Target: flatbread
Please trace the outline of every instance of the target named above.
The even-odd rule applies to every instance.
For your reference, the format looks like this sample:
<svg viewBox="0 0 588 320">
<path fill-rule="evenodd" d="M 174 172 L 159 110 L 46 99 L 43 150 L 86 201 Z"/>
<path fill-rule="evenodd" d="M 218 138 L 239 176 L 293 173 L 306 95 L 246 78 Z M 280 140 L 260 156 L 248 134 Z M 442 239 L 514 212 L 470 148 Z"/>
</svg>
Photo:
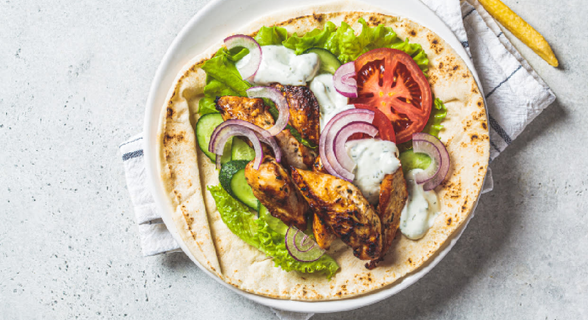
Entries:
<svg viewBox="0 0 588 320">
<path fill-rule="evenodd" d="M 429 80 L 434 95 L 443 101 L 449 111 L 439 138 L 446 146 L 451 158 L 452 164 L 448 177 L 436 190 L 440 201 L 441 211 L 433 226 L 423 238 L 417 241 L 410 240 L 399 233 L 383 262 L 375 270 L 366 270 L 365 262 L 354 257 L 351 249 L 337 239 L 327 253 L 337 261 L 342 269 L 329 281 L 322 275 L 287 272 L 274 266 L 271 258 L 247 244 L 231 232 L 222 220 L 211 195 L 205 186 L 219 184 L 218 176 L 213 164 L 197 147 L 193 128 L 197 118 L 198 101 L 202 97 L 206 74 L 200 67 L 220 46 L 214 47 L 195 58 L 179 75 L 162 111 L 159 141 L 161 180 L 168 194 L 174 222 L 182 239 L 196 259 L 206 268 L 228 283 L 244 291 L 274 298 L 312 301 L 348 298 L 391 286 L 400 279 L 420 268 L 441 249 L 472 212 L 481 189 L 487 169 L 489 156 L 489 135 L 484 102 L 474 78 L 464 62 L 446 42 L 430 30 L 407 19 L 378 13 L 362 12 L 351 2 L 339 2 L 324 6 L 315 6 L 274 15 L 260 19 L 236 33 L 254 34 L 262 26 L 280 25 L 292 33 L 303 34 L 316 28 L 322 28 L 328 20 L 338 25 L 344 20 L 360 33 L 362 26 L 356 22 L 362 16 L 370 26 L 381 24 L 392 27 L 401 39 L 409 38 L 411 43 L 420 43 L 430 59 Z"/>
</svg>

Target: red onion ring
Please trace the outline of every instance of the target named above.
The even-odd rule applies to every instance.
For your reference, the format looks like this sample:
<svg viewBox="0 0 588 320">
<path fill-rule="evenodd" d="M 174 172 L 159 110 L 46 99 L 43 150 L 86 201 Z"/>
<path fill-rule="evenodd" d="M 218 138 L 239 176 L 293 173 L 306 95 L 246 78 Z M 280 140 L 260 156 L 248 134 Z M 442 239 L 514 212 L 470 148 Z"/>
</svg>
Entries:
<svg viewBox="0 0 588 320">
<path fill-rule="evenodd" d="M 339 92 L 342 95 L 349 98 L 357 98 L 358 95 L 357 90 L 357 81 L 353 78 L 356 74 L 354 61 L 352 61 L 341 66 L 337 69 L 333 77 L 334 87 L 338 93 Z"/>
<path fill-rule="evenodd" d="M 253 87 L 246 90 L 248 97 L 253 98 L 268 98 L 274 102 L 279 112 L 279 115 L 274 126 L 267 130 L 270 134 L 270 135 L 274 136 L 281 132 L 287 126 L 290 116 L 289 105 L 286 99 L 278 89 L 271 87 Z"/>
<path fill-rule="evenodd" d="M 422 188 L 426 191 L 432 190 L 440 184 L 446 177 L 449 171 L 450 165 L 450 159 L 448 151 L 440 140 L 430 134 L 424 133 L 416 133 L 412 135 L 413 143 L 414 152 L 427 154 L 434 162 L 425 170 L 416 174 L 415 177 L 415 182 L 418 184 L 424 184 Z"/>
<path fill-rule="evenodd" d="M 251 142 L 255 151 L 255 157 L 253 161 L 253 168 L 257 170 L 261 163 L 264 155 L 261 143 L 256 132 L 246 127 L 236 124 L 238 125 L 228 125 L 220 129 L 215 139 L 210 141 L 209 149 L 216 154 L 216 166 L 219 170 L 221 166 L 221 157 L 223 153 L 226 142 L 233 136 L 243 136 L 248 138 Z"/>
<path fill-rule="evenodd" d="M 334 149 L 334 141 L 339 131 L 347 125 L 353 122 L 365 122 L 371 124 L 373 121 L 375 115 L 373 111 L 365 109 L 349 109 L 351 110 L 346 110 L 334 116 L 326 125 L 320 137 L 319 144 L 319 153 L 325 169 L 331 174 L 347 181 L 352 182 L 354 178 L 354 174 L 348 170 L 345 169 L 338 161 Z"/>
<path fill-rule="evenodd" d="M 296 260 L 302 262 L 310 262 L 318 260 L 326 251 L 319 246 L 306 235 L 304 235 L 301 240 L 299 235 L 300 231 L 296 227 L 290 226 L 285 235 L 285 244 L 288 251 L 291 256 Z M 306 242 L 311 242 L 307 245 Z M 305 246 L 310 246 L 306 249 Z"/>
<path fill-rule="evenodd" d="M 356 133 L 361 133 L 366 134 L 372 137 L 376 136 L 379 131 L 374 125 L 363 122 L 352 122 L 340 130 L 337 134 L 335 138 L 334 145 L 335 153 L 338 161 L 342 167 L 351 172 L 352 172 L 356 164 L 349 156 L 346 150 L 345 145 L 350 136 Z"/>
<path fill-rule="evenodd" d="M 254 38 L 244 35 L 240 34 L 238 35 L 234 35 L 224 39 L 224 43 L 228 50 L 237 47 L 243 47 L 249 49 L 249 61 L 240 71 L 242 78 L 252 82 L 261 63 L 262 55 L 262 51 L 260 45 L 256 42 Z"/>
<path fill-rule="evenodd" d="M 258 126 L 243 120 L 234 119 L 230 119 L 220 124 L 212 133 L 209 145 L 209 152 L 215 153 L 212 148 L 213 142 L 217 139 L 219 134 L 224 127 L 235 125 L 239 125 L 247 128 L 255 132 L 256 132 L 258 139 L 262 142 L 270 146 L 274 153 L 277 162 L 281 162 L 282 154 L 281 150 L 274 138 L 265 130 Z"/>
<path fill-rule="evenodd" d="M 301 252 L 307 252 L 313 248 L 317 244 L 311 240 L 310 240 L 309 236 L 303 233 L 303 237 L 300 241 L 300 243 L 294 242 L 294 244 L 297 250 Z M 295 240 L 299 232 L 301 232 L 300 230 L 296 230 L 294 237 Z M 306 249 L 304 248 L 307 247 Z"/>
</svg>

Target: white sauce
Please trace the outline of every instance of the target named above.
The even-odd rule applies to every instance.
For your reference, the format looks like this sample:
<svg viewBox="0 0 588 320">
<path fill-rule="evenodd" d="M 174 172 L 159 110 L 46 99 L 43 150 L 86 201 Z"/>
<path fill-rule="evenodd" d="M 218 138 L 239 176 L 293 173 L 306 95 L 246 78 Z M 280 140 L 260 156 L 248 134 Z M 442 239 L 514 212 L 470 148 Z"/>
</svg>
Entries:
<svg viewBox="0 0 588 320">
<path fill-rule="evenodd" d="M 422 238 L 433 225 L 440 211 L 438 199 L 434 190 L 428 191 L 423 191 L 423 185 L 416 184 L 414 177 L 415 173 L 422 171 L 422 169 L 416 169 L 409 171 L 406 177 L 409 196 L 406 204 L 401 214 L 400 229 L 403 234 L 410 239 L 415 240 Z"/>
<path fill-rule="evenodd" d="M 337 92 L 333 84 L 333 75 L 329 74 L 322 74 L 315 77 L 310 84 L 309 88 L 314 94 L 319 104 L 321 116 L 320 123 L 321 131 L 331 118 L 342 111 L 354 108 L 354 105 L 348 105 L 348 98 Z"/>
<path fill-rule="evenodd" d="M 253 80 L 256 85 L 267 85 L 271 83 L 279 83 L 283 85 L 304 85 L 314 77 L 320 67 L 318 55 L 314 53 L 296 55 L 294 50 L 289 49 L 281 45 L 270 45 L 266 46 L 262 46 L 262 54 L 261 63 Z M 236 66 L 239 71 L 248 63 L 250 58 L 248 54 L 236 63 Z"/>
<path fill-rule="evenodd" d="M 400 162 L 398 158 L 398 150 L 395 144 L 391 141 L 370 138 L 370 139 L 353 140 L 346 143 L 345 146 L 348 154 L 356 164 L 354 171 L 355 177 L 353 183 L 360 189 L 367 200 L 372 204 L 377 204 L 379 200 L 380 185 L 386 174 L 394 173 L 400 166 Z"/>
</svg>

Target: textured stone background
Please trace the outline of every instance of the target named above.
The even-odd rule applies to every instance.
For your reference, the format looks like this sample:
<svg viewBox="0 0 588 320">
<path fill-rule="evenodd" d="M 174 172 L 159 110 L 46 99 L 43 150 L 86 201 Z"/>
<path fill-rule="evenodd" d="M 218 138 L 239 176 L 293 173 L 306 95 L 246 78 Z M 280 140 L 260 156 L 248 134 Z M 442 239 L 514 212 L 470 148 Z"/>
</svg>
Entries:
<svg viewBox="0 0 588 320">
<path fill-rule="evenodd" d="M 274 318 L 272 311 L 230 292 L 202 273 L 182 254 L 142 258 L 117 144 L 141 130 L 146 98 L 154 72 L 174 36 L 207 1 L 112 1 L 1 1 L 0 12 L 0 319 L 118 318 L 123 317 L 148 319 L 187 318 Z M 313 319 L 398 319 L 403 318 L 426 319 L 577 319 L 588 318 L 588 234 L 587 230 L 588 152 L 587 30 L 584 23 L 588 12 L 584 1 L 510 0 L 504 1 L 540 31 L 551 43 L 563 66 L 554 70 L 515 39 L 515 44 L 559 97 L 492 165 L 496 190 L 482 197 L 475 217 L 451 253 L 421 281 L 389 300 L 352 312 L 317 316 Z"/>
</svg>

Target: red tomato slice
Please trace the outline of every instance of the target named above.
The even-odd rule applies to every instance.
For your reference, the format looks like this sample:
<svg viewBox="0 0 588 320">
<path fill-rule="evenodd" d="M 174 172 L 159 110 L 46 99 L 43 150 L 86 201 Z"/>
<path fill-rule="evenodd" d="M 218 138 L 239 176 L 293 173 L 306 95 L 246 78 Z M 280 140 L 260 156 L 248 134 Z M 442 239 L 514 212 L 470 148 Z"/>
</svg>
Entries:
<svg viewBox="0 0 588 320">
<path fill-rule="evenodd" d="M 374 120 L 372 124 L 378 128 L 379 132 L 376 136 L 383 140 L 391 141 L 396 143 L 396 138 L 394 130 L 392 124 L 385 114 L 378 109 L 374 107 L 368 105 L 362 104 L 355 104 L 355 107 L 359 109 L 367 109 L 375 112 Z M 358 133 L 351 136 L 349 140 L 368 138 L 367 135 Z"/>
<path fill-rule="evenodd" d="M 422 71 L 409 55 L 400 50 L 385 48 L 372 50 L 362 55 L 355 61 L 356 75 L 358 90 L 358 97 L 349 100 L 354 104 L 364 104 L 375 107 L 385 114 L 393 126 L 398 144 L 411 140 L 412 134 L 423 130 L 429 118 L 432 106 L 432 95 L 430 86 Z"/>
</svg>

